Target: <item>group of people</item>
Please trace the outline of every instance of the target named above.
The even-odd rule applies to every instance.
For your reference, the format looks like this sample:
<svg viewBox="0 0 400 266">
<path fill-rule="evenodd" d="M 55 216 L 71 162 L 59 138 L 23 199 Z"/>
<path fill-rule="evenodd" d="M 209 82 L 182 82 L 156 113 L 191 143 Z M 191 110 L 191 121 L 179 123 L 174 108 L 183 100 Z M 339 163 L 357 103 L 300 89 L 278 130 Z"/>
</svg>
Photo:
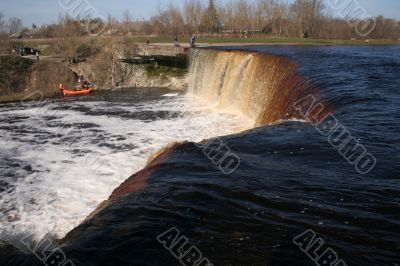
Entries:
<svg viewBox="0 0 400 266">
<path fill-rule="evenodd" d="M 195 47 L 197 36 L 193 35 L 192 35 L 189 40 L 190 47 L 193 48 Z M 178 36 L 175 36 L 174 39 L 174 45 L 177 47 L 181 46 L 179 45 L 179 41 Z"/>
</svg>

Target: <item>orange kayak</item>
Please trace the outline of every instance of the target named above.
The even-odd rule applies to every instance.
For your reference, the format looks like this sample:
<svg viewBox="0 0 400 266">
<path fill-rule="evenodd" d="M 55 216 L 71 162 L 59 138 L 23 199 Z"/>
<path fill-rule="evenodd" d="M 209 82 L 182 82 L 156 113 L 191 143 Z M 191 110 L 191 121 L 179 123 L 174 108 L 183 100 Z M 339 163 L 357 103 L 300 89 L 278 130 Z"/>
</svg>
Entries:
<svg viewBox="0 0 400 266">
<path fill-rule="evenodd" d="M 94 90 L 96 89 L 96 86 L 92 86 L 86 89 L 80 89 L 76 90 L 72 89 L 65 89 L 63 85 L 61 83 L 60 85 L 60 89 L 62 92 L 64 96 L 72 96 L 85 95 L 89 94 Z"/>
<path fill-rule="evenodd" d="M 90 87 L 89 89 L 75 90 L 77 91 L 73 90 L 65 90 L 65 89 L 62 91 L 64 96 L 71 96 L 82 95 L 86 95 L 90 93 L 91 93 L 92 89 Z"/>
</svg>

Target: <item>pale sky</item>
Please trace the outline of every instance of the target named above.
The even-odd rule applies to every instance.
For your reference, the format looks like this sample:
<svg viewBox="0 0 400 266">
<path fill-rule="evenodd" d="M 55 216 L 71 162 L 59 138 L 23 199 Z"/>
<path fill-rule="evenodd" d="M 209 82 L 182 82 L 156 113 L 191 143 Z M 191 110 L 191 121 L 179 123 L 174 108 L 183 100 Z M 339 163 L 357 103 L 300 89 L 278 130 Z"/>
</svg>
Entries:
<svg viewBox="0 0 400 266">
<path fill-rule="evenodd" d="M 68 13 L 61 3 L 65 4 L 85 1 L 91 5 L 97 13 L 105 17 L 110 14 L 114 17 L 121 18 L 124 9 L 128 9 L 134 19 L 148 18 L 155 14 L 158 6 L 163 6 L 170 2 L 180 5 L 185 2 L 182 0 L 98 0 L 0 0 L 0 10 L 7 18 L 14 16 L 22 19 L 25 25 L 29 27 L 33 23 L 38 25 L 45 24 L 49 24 L 56 21 L 59 13 Z M 395 18 L 400 20 L 400 0 L 346 0 L 356 2 L 365 9 L 368 15 L 375 16 L 381 14 L 386 17 Z M 221 4 L 228 0 L 215 0 Z M 209 0 L 203 0 L 205 4 Z M 336 2 L 331 0 L 328 2 Z"/>
</svg>

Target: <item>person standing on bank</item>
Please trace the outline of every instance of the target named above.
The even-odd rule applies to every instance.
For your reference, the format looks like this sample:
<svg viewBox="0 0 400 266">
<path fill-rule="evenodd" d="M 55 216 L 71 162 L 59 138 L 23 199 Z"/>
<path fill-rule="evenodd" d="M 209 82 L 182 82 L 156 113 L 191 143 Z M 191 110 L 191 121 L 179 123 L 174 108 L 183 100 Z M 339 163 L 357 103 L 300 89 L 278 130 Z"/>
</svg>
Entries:
<svg viewBox="0 0 400 266">
<path fill-rule="evenodd" d="M 175 36 L 174 39 L 174 45 L 175 47 L 179 47 L 180 45 L 179 46 L 179 41 L 178 36 Z"/>
<path fill-rule="evenodd" d="M 192 35 L 190 39 L 190 47 L 193 48 L 195 47 L 196 37 L 195 35 Z"/>
</svg>

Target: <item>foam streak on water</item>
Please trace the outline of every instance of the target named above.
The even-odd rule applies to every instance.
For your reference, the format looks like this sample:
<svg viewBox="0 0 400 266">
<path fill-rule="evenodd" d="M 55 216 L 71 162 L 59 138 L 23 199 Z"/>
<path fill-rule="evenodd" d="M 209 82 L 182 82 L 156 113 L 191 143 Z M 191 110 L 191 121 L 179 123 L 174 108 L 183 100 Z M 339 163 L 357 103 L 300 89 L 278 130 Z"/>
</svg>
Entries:
<svg viewBox="0 0 400 266">
<path fill-rule="evenodd" d="M 58 101 L 49 103 L 42 107 L 14 105 L 3 106 L 0 112 L 1 156 L 0 171 L 0 237 L 7 240 L 17 235 L 32 234 L 38 240 L 47 235 L 62 237 L 81 222 L 122 182 L 133 173 L 143 168 L 148 156 L 170 142 L 185 140 L 197 141 L 209 137 L 229 134 L 252 126 L 252 122 L 240 116 L 218 112 L 210 112 L 210 107 L 188 96 L 168 95 L 157 100 L 131 103 L 110 103 L 106 101 Z"/>
</svg>

